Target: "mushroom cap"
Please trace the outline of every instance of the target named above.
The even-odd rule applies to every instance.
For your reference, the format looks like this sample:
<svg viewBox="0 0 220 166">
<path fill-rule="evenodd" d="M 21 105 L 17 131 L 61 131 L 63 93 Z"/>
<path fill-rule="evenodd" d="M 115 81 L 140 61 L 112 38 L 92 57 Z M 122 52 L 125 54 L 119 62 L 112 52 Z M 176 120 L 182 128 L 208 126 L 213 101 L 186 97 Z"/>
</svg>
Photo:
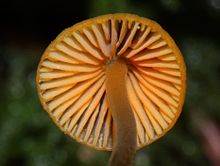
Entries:
<svg viewBox="0 0 220 166">
<path fill-rule="evenodd" d="M 173 127 L 181 112 L 185 97 L 186 83 L 186 70 L 184 61 L 180 51 L 171 37 L 155 22 L 149 19 L 130 14 L 110 14 L 93 18 L 76 24 L 62 32 L 48 47 L 43 54 L 38 67 L 36 80 L 39 98 L 44 108 L 57 126 L 67 135 L 79 142 L 100 150 L 111 150 L 113 145 L 113 131 L 114 123 L 111 114 L 106 96 L 105 76 L 105 67 L 114 60 L 120 57 L 126 59 L 128 68 L 127 81 L 127 91 L 131 107 L 135 117 L 137 129 L 137 144 L 138 148 L 148 145 L 162 136 Z"/>
</svg>

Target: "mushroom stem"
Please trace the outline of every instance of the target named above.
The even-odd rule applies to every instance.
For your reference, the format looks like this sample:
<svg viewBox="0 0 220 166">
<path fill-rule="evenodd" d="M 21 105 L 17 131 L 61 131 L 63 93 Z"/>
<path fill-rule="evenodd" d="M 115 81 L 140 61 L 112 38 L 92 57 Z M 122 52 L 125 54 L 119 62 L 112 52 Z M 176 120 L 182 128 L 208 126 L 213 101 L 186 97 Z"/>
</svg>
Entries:
<svg viewBox="0 0 220 166">
<path fill-rule="evenodd" d="M 137 147 L 137 143 L 136 126 L 134 115 L 128 99 L 126 84 L 127 80 L 127 74 L 128 70 L 127 65 L 125 61 L 121 59 L 117 59 L 107 66 L 106 71 L 106 90 L 109 107 L 112 115 L 115 126 L 116 133 L 112 133 L 116 136 L 113 137 L 114 139 L 113 151 L 109 162 L 109 166 L 131 166 L 136 152 Z"/>
</svg>

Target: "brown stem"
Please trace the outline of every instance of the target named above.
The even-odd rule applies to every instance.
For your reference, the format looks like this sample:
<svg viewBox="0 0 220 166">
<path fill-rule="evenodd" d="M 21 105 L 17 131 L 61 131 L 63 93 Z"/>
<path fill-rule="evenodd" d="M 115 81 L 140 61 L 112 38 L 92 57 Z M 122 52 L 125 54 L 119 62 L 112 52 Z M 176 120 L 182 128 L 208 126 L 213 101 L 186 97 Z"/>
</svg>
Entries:
<svg viewBox="0 0 220 166">
<path fill-rule="evenodd" d="M 107 97 L 110 109 L 113 119 L 115 125 L 116 133 L 113 147 L 113 151 L 109 162 L 109 166 L 131 166 L 136 152 L 137 143 L 136 126 L 135 120 L 129 101 L 126 88 L 127 74 L 128 69 L 124 60 L 118 59 L 111 64 L 107 66 L 106 73 L 106 77 L 107 81 L 106 83 L 107 93 Z"/>
</svg>

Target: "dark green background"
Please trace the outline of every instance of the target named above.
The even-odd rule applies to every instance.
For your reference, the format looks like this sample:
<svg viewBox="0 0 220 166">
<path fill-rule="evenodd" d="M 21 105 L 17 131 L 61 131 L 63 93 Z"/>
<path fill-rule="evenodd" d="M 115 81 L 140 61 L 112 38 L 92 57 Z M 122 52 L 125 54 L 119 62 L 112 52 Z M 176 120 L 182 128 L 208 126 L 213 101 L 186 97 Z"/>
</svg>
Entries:
<svg viewBox="0 0 220 166">
<path fill-rule="evenodd" d="M 173 130 L 168 133 L 165 137 L 138 152 L 135 161 L 135 166 L 195 166 L 220 165 L 219 157 L 220 151 L 220 38 L 220 0 L 155 0 L 151 1 L 137 0 L 92 0 L 52 1 L 40 0 L 36 1 L 26 0 L 6 0 L 0 2 L 0 166 L 65 166 L 69 165 L 84 166 L 97 166 L 106 165 L 110 154 L 109 152 L 97 151 L 78 144 L 63 134 L 52 122 L 45 111 L 43 111 L 37 96 L 35 80 L 37 65 L 44 50 L 55 37 L 64 29 L 78 22 L 91 17 L 107 13 L 124 12 L 134 13 L 157 21 L 174 39 L 184 55 L 187 67 L 187 94 L 184 109 L 182 114 Z M 217 151 L 213 151 L 213 146 Z"/>
</svg>

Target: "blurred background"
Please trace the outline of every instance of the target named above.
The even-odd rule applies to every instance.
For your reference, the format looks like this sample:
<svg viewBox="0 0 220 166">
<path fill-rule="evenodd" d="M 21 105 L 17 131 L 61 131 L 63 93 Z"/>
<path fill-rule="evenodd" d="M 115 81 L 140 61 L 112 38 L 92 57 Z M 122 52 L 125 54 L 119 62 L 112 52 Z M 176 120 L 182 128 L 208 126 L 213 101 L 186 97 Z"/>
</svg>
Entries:
<svg viewBox="0 0 220 166">
<path fill-rule="evenodd" d="M 135 166 L 205 166 L 209 165 L 220 166 L 220 0 L 156 0 L 152 1 L 140 0 L 105 0 L 53 1 L 37 0 L 39 1 L 27 0 L 6 0 L 0 2 L 0 116 L 0 166 L 64 166 L 70 165 L 83 166 L 101 166 L 107 164 L 110 153 L 91 149 L 77 143 L 66 136 L 55 126 L 41 106 L 40 102 L 37 95 L 35 80 L 37 65 L 44 50 L 55 37 L 64 29 L 80 21 L 102 14 L 120 12 L 127 12 L 150 18 L 158 22 L 174 39 L 184 55 L 187 67 L 187 80 L 188 84 L 186 100 L 182 114 L 172 131 L 158 141 L 138 152 L 135 161 Z"/>
</svg>

